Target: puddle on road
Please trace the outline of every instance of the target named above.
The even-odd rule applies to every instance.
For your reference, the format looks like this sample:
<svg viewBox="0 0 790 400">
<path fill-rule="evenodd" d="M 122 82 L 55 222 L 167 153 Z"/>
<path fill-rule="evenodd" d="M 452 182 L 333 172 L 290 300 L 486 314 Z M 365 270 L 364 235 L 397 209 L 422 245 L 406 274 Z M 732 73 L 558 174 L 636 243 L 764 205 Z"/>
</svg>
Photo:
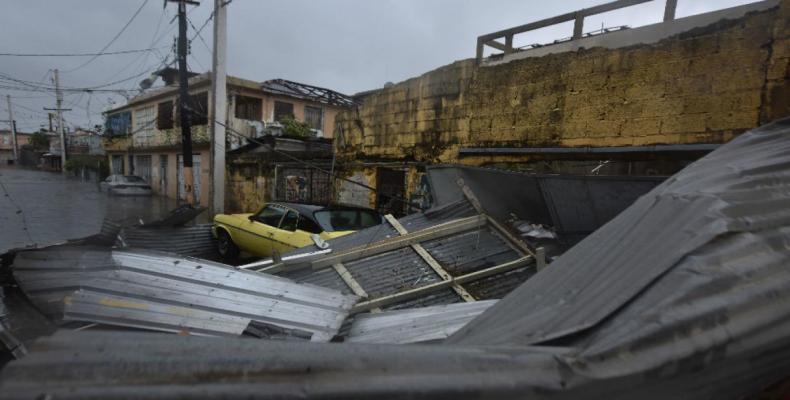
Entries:
<svg viewBox="0 0 790 400">
<path fill-rule="evenodd" d="M 69 239 L 79 238 L 98 233 L 105 217 L 127 225 L 156 220 L 164 216 L 178 204 L 175 200 L 159 196 L 143 197 L 130 197 L 110 196 L 99 190 L 98 182 L 86 182 L 65 174 L 18 168 L 2 167 L 0 171 L 0 181 L 10 196 L 9 198 L 0 186 L 0 254 L 11 249 L 36 243 L 40 245 L 56 243 Z M 204 212 L 202 218 L 207 218 Z"/>
</svg>

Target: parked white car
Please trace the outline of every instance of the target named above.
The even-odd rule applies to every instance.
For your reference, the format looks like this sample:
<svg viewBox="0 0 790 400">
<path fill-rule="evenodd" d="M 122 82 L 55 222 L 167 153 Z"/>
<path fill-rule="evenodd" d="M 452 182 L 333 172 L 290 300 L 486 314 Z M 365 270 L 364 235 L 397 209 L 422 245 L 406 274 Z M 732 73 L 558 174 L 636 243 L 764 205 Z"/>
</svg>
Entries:
<svg viewBox="0 0 790 400">
<path fill-rule="evenodd" d="M 110 195 L 131 196 L 148 196 L 152 195 L 152 190 L 149 184 L 141 177 L 130 175 L 111 175 L 100 184 L 101 189 L 107 191 Z"/>
</svg>

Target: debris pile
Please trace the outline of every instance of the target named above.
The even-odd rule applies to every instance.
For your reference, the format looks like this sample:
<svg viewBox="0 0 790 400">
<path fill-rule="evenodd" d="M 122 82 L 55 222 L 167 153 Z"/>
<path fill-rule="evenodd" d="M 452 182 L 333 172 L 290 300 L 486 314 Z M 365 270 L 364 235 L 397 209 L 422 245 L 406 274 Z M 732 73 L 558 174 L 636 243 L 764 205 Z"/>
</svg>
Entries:
<svg viewBox="0 0 790 400">
<path fill-rule="evenodd" d="M 32 303 L 56 319 L 114 325 L 172 332 L 189 331 L 190 336 L 111 330 L 61 331 L 36 341 L 22 359 L 10 362 L 0 373 L 0 398 L 104 398 L 108 397 L 183 398 L 261 397 L 266 398 L 578 398 L 585 399 L 744 398 L 786 378 L 790 365 L 790 231 L 790 118 L 741 135 L 656 187 L 544 268 L 545 260 L 493 217 L 491 197 L 466 178 L 457 191 L 461 196 L 427 211 L 329 241 L 329 250 L 304 249 L 260 265 L 262 273 L 148 250 L 67 245 L 18 253 L 13 263 L 13 275 Z M 526 233 L 538 238 L 548 235 L 540 220 L 524 214 Z M 558 219 L 556 234 L 569 233 L 567 219 Z"/>
</svg>

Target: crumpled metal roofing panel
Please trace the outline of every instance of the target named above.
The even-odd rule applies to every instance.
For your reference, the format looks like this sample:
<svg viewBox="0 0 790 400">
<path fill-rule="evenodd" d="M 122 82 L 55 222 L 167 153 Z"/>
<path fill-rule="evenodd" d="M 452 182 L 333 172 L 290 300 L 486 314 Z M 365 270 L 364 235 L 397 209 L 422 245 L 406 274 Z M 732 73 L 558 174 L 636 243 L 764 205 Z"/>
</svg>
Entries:
<svg viewBox="0 0 790 400">
<path fill-rule="evenodd" d="M 552 265 L 525 283 L 484 315 L 451 338 L 455 343 L 522 344 L 536 344 L 580 332 L 595 326 L 631 300 L 658 278 L 665 274 L 684 258 L 688 257 L 707 244 L 719 241 L 729 235 L 765 231 L 790 224 L 790 171 L 787 167 L 790 141 L 782 140 L 777 128 L 784 124 L 763 128 L 740 137 L 696 162 L 644 196 L 621 214 L 557 259 Z"/>
<path fill-rule="evenodd" d="M 199 224 L 194 226 L 172 227 L 163 226 L 159 227 L 137 226 L 124 228 L 119 235 L 119 244 L 125 247 L 165 251 L 185 256 L 211 258 L 217 258 L 216 242 L 211 233 L 212 224 Z"/>
<path fill-rule="evenodd" d="M 479 301 L 384 312 L 371 314 L 357 314 L 346 339 L 347 342 L 366 343 L 380 343 L 403 344 L 443 340 L 493 305 L 498 300 L 488 300 L 486 301 Z"/>
<path fill-rule="evenodd" d="M 117 324 L 170 331 L 189 330 L 204 334 L 238 334 L 240 323 L 232 322 L 238 319 L 279 326 L 283 328 L 311 332 L 315 341 L 327 341 L 334 336 L 358 297 L 307 284 L 298 284 L 283 278 L 239 269 L 209 261 L 179 257 L 172 254 L 148 251 L 128 251 L 70 248 L 54 248 L 50 250 L 20 253 L 14 263 L 14 276 L 31 301 L 44 311 L 57 317 L 60 312 L 65 312 L 65 318 Z M 223 315 L 230 322 L 224 327 L 206 321 L 220 319 L 215 315 Z"/>
</svg>

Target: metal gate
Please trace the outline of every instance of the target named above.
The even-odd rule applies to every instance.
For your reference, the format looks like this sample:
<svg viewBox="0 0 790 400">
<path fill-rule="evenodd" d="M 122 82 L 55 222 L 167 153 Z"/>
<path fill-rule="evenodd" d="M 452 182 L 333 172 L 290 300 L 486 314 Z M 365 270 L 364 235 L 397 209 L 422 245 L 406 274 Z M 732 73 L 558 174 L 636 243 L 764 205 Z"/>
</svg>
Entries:
<svg viewBox="0 0 790 400">
<path fill-rule="evenodd" d="M 193 192 L 195 200 L 195 204 L 200 204 L 200 179 L 201 159 L 199 154 L 193 154 Z M 182 201 L 186 200 L 185 196 L 183 166 L 183 155 L 178 155 L 177 163 L 178 179 L 178 199 Z"/>
<path fill-rule="evenodd" d="M 319 204 L 328 204 L 332 199 L 332 183 L 328 174 L 308 167 L 290 167 L 276 166 L 276 199 L 282 201 Z"/>
</svg>

